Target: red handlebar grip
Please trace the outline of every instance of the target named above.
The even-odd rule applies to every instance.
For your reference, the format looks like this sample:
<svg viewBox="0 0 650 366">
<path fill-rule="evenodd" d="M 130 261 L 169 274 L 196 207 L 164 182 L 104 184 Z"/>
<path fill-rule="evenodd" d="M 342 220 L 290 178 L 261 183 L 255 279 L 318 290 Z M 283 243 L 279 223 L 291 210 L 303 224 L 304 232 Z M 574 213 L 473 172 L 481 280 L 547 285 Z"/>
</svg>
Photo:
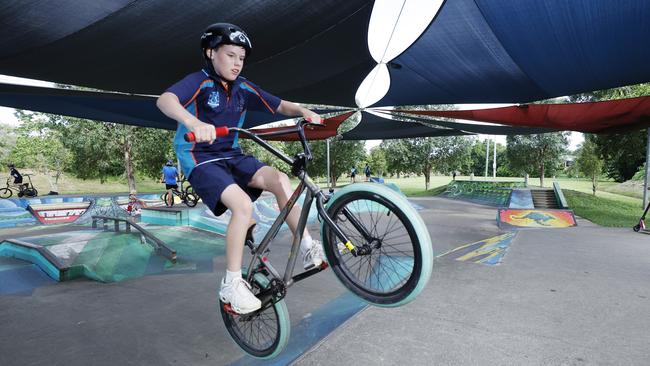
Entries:
<svg viewBox="0 0 650 366">
<path fill-rule="evenodd" d="M 229 130 L 228 127 L 222 126 L 221 127 L 217 127 L 215 128 L 216 132 L 216 136 L 219 137 L 227 136 L 229 134 Z"/>
<path fill-rule="evenodd" d="M 194 142 L 195 140 L 195 136 L 193 132 L 189 132 L 185 134 L 184 135 L 184 140 L 187 142 Z"/>
<path fill-rule="evenodd" d="M 226 136 L 230 133 L 228 127 L 222 126 L 220 127 L 215 127 L 216 137 L 221 137 Z M 184 137 L 185 141 L 190 142 L 194 142 L 195 140 L 195 136 L 193 132 L 189 132 L 184 135 Z"/>
</svg>

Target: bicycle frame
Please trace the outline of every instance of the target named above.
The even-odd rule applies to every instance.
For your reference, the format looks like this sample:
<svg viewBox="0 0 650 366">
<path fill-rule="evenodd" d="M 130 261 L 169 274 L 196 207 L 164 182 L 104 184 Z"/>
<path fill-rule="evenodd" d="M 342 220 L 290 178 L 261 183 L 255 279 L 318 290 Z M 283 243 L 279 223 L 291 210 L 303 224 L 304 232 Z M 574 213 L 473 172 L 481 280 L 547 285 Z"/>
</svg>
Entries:
<svg viewBox="0 0 650 366">
<path fill-rule="evenodd" d="M 11 177 L 7 178 L 6 183 L 6 188 L 12 191 L 12 192 L 15 191 L 19 192 L 21 188 L 21 187 L 25 187 L 26 189 L 33 188 L 33 183 L 32 185 L 30 174 L 23 174 L 23 177 L 26 177 L 29 182 L 29 183 L 23 181 L 23 183 L 19 183 L 17 184 L 13 183 L 13 178 Z"/>
<path fill-rule="evenodd" d="M 185 189 L 183 186 L 183 184 L 187 181 L 184 179 L 179 181 L 178 188 L 173 188 L 171 189 L 173 193 L 174 194 L 178 196 L 182 199 L 183 199 L 186 193 Z"/>
<path fill-rule="evenodd" d="M 288 164 L 292 166 L 292 173 L 300 179 L 300 183 L 278 215 L 271 227 L 257 247 L 250 247 L 253 257 L 250 262 L 247 281 L 251 281 L 254 266 L 257 261 L 272 274 L 274 278 L 282 280 L 285 289 L 299 281 L 319 272 L 327 267 L 315 268 L 294 276 L 294 271 L 300 244 L 307 221 L 310 208 L 315 199 L 318 214 L 327 226 L 334 230 L 335 234 L 354 256 L 365 254 L 352 244 L 349 239 L 340 229 L 327 214 L 324 206 L 327 199 L 324 193 L 311 179 L 306 172 L 307 161 L 311 160 L 311 153 L 304 134 L 303 124 L 299 122 L 298 127 L 281 131 L 256 134 L 240 128 L 229 128 L 231 130 L 243 133 L 267 150 Z M 300 196 L 305 191 L 306 195 L 301 211 L 285 271 L 283 276 L 271 265 L 265 255 L 268 247 L 279 231 Z M 259 136 L 274 136 L 283 135 L 298 132 L 305 154 L 299 154 L 293 159 L 285 155 L 263 140 Z M 352 214 L 344 211 L 346 217 L 363 235 L 369 241 L 371 236 Z M 263 307 L 271 301 L 270 297 L 263 299 Z"/>
</svg>

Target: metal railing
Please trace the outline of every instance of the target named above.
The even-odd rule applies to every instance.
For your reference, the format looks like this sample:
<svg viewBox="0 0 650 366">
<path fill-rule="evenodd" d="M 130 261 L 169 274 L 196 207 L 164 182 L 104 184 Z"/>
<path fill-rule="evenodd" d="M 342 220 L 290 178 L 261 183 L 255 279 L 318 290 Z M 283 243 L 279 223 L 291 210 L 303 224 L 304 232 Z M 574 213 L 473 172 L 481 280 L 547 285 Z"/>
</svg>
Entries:
<svg viewBox="0 0 650 366">
<path fill-rule="evenodd" d="M 102 220 L 104 230 L 108 230 L 108 221 L 113 221 L 114 225 L 114 232 L 120 232 L 120 222 L 124 222 L 126 225 L 125 233 L 131 233 L 131 226 L 137 230 L 140 234 L 141 242 L 145 243 L 149 238 L 149 243 L 153 246 L 156 253 L 165 257 L 174 263 L 176 263 L 177 255 L 176 251 L 170 247 L 147 230 L 136 223 L 128 219 L 118 217 L 114 217 L 97 215 L 92 215 L 92 228 L 97 228 L 97 221 Z"/>
</svg>

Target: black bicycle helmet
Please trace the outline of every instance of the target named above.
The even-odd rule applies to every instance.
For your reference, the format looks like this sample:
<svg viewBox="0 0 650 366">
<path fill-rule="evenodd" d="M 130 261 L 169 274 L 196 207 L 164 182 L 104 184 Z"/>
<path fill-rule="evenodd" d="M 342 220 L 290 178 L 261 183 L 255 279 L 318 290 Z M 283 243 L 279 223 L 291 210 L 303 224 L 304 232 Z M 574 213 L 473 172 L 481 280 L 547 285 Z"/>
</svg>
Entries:
<svg viewBox="0 0 650 366">
<path fill-rule="evenodd" d="M 221 79 L 214 69 L 211 61 L 207 55 L 207 49 L 215 49 L 224 44 L 229 44 L 241 46 L 245 49 L 247 58 L 251 54 L 252 46 L 250 40 L 245 32 L 238 26 L 228 23 L 214 23 L 206 28 L 201 37 L 200 45 L 208 73 L 214 78 Z"/>
<path fill-rule="evenodd" d="M 15 168 L 15 164 L 11 163 L 10 163 L 6 166 L 9 168 Z"/>
<path fill-rule="evenodd" d="M 173 166 L 173 164 L 172 160 L 168 160 L 166 163 L 166 166 Z"/>
<path fill-rule="evenodd" d="M 246 51 L 247 56 L 251 53 L 252 47 L 250 40 L 245 32 L 239 27 L 235 25 L 227 23 L 216 23 L 207 27 L 201 37 L 201 49 L 204 51 L 208 49 L 214 49 L 223 44 L 231 44 L 243 47 Z"/>
</svg>

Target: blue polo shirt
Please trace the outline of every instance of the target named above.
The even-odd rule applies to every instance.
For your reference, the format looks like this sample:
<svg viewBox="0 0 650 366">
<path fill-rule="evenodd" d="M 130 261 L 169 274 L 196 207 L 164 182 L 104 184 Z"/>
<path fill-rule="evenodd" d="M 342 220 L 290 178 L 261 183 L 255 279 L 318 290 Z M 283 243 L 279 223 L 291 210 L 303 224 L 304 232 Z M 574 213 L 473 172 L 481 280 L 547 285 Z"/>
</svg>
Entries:
<svg viewBox="0 0 650 366">
<path fill-rule="evenodd" d="M 164 176 L 165 184 L 170 185 L 176 185 L 177 183 L 177 171 L 176 167 L 164 165 L 166 166 L 163 166 L 162 172 Z"/>
<path fill-rule="evenodd" d="M 210 78 L 205 69 L 188 75 L 165 91 L 175 94 L 185 108 L 203 122 L 212 124 L 216 126 L 241 127 L 244 122 L 247 110 L 267 111 L 274 114 L 280 105 L 281 99 L 266 92 L 251 82 L 240 76 L 229 85 L 230 91 L 226 87 Z M 242 154 L 238 141 L 238 133 L 232 133 L 228 136 L 218 138 L 213 144 L 186 142 L 183 137 L 189 131 L 183 124 L 178 123 L 174 144 L 175 150 L 185 176 L 189 177 L 192 171 L 196 166 L 209 162 Z"/>
</svg>

